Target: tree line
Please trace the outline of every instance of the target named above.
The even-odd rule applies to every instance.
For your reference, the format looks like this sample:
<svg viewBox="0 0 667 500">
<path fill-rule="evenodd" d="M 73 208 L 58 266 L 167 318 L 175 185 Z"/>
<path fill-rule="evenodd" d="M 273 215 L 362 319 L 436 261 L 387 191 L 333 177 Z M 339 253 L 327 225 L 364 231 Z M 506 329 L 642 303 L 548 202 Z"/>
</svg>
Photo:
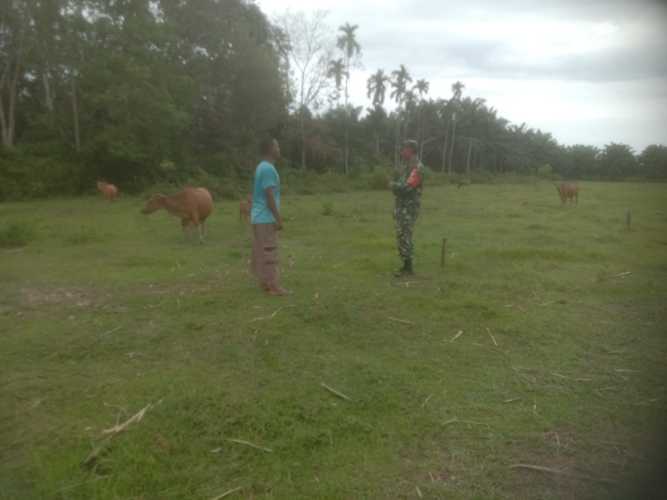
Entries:
<svg viewBox="0 0 667 500">
<path fill-rule="evenodd" d="M 397 163 L 397 145 L 406 137 L 418 139 L 424 163 L 434 171 L 470 176 L 476 172 L 505 173 L 532 173 L 542 169 L 570 178 L 667 177 L 667 147 L 651 145 L 638 155 L 626 144 L 610 144 L 604 148 L 560 145 L 549 133 L 510 123 L 482 99 L 464 96 L 465 84 L 454 82 L 451 97 L 431 98 L 428 80 L 415 79 L 403 64 L 393 71 L 377 70 L 366 83 L 370 105 L 365 109 L 350 101 L 350 81 L 363 56 L 356 25 L 347 23 L 334 31 L 327 24 L 325 13 L 289 13 L 271 22 L 253 1 L 245 0 L 78 0 L 6 0 L 0 10 L 0 197 L 83 191 L 98 177 L 135 189 L 160 181 L 173 181 L 199 175 L 247 176 L 255 161 L 257 140 L 270 133 L 280 138 L 289 168 L 351 174 Z"/>
</svg>

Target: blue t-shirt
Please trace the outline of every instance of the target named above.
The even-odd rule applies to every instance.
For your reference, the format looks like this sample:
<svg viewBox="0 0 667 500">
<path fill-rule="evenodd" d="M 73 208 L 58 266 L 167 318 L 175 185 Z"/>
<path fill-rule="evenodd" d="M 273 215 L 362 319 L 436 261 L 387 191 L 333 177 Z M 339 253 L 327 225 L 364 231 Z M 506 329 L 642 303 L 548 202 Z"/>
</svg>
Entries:
<svg viewBox="0 0 667 500">
<path fill-rule="evenodd" d="M 252 224 L 266 224 L 275 223 L 276 221 L 268 205 L 266 194 L 265 190 L 270 187 L 273 188 L 273 193 L 278 210 L 280 210 L 280 179 L 277 171 L 273 165 L 266 161 L 261 161 L 257 167 L 255 172 L 253 197 L 251 215 L 251 220 Z"/>
</svg>

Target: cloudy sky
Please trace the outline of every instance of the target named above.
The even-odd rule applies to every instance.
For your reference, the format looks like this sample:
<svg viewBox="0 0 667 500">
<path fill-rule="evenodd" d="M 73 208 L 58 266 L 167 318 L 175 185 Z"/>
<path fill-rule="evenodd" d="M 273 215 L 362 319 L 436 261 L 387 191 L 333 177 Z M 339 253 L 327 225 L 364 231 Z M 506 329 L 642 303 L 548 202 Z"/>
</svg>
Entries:
<svg viewBox="0 0 667 500">
<path fill-rule="evenodd" d="M 639 151 L 651 143 L 667 144 L 667 1 L 658 0 L 470 0 L 459 2 L 440 0 L 255 0 L 271 18 L 290 10 L 297 11 L 327 10 L 333 37 L 336 27 L 345 22 L 358 24 L 363 67 L 352 74 L 352 99 L 355 104 L 367 106 L 366 79 L 379 67 L 389 72 L 402 64 L 406 65 L 414 78 L 426 78 L 431 84 L 431 97 L 450 97 L 452 83 L 460 79 L 465 85 L 464 95 L 483 98 L 509 120 L 551 132 L 562 144 L 585 143 L 601 146 L 612 141 L 628 143 Z"/>
</svg>

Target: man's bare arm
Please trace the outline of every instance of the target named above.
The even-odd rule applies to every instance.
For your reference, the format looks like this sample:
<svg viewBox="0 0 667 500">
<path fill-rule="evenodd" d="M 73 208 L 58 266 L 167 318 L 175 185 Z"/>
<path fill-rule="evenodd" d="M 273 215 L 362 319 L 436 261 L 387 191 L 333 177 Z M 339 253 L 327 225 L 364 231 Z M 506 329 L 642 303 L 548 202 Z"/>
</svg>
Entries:
<svg viewBox="0 0 667 500">
<path fill-rule="evenodd" d="M 273 192 L 273 188 L 270 187 L 265 190 L 267 201 L 268 206 L 274 217 L 276 221 L 276 226 L 278 230 L 281 230 L 283 226 L 283 222 L 277 206 Z"/>
</svg>

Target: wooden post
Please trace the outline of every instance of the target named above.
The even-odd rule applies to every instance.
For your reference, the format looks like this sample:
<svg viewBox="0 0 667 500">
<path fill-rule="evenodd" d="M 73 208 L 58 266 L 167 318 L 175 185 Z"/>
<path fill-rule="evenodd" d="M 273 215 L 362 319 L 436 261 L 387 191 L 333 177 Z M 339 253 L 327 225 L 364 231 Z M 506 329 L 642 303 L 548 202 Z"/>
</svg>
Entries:
<svg viewBox="0 0 667 500">
<path fill-rule="evenodd" d="M 442 241 L 441 254 L 441 258 L 440 265 L 441 263 L 441 268 L 444 268 L 445 264 L 446 248 L 447 239 L 445 238 L 444 237 Z"/>
</svg>

